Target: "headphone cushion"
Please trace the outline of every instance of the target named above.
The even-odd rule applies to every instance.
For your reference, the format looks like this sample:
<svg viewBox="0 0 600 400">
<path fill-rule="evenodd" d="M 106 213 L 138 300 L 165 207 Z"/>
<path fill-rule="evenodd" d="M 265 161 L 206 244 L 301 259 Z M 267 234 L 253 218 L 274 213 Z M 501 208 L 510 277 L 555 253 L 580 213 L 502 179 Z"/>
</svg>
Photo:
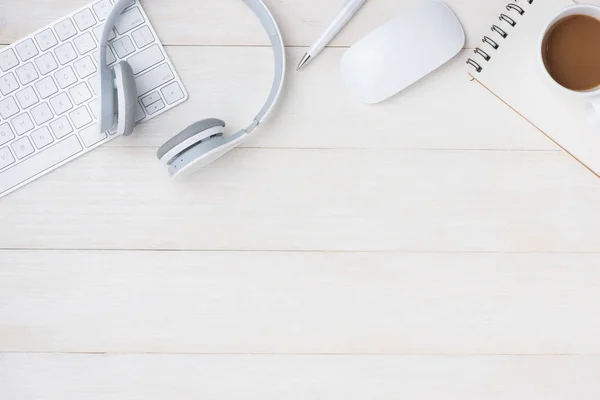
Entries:
<svg viewBox="0 0 600 400">
<path fill-rule="evenodd" d="M 222 130 L 217 135 L 213 134 L 208 135 L 208 130 L 214 132 L 214 128 L 220 127 L 225 128 L 225 122 L 219 119 L 213 118 L 198 121 L 192 124 L 162 145 L 157 152 L 157 157 L 161 160 L 175 148 L 190 140 L 196 136 L 198 136 L 197 140 L 193 141 L 190 145 L 194 145 L 210 136 L 223 136 Z M 183 152 L 186 149 L 182 149 Z"/>
</svg>

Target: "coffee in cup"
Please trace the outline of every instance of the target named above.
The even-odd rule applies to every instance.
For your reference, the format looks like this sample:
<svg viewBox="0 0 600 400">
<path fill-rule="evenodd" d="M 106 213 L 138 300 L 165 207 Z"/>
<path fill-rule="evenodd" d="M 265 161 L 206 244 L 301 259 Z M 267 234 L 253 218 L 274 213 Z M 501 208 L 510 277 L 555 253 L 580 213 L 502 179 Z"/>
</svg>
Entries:
<svg viewBox="0 0 600 400">
<path fill-rule="evenodd" d="M 575 91 L 587 91 L 592 90 L 600 86 L 600 19 L 586 14 L 573 14 L 558 20 L 548 29 L 542 45 L 542 55 L 545 67 L 550 75 L 557 83 L 566 88 Z"/>
</svg>

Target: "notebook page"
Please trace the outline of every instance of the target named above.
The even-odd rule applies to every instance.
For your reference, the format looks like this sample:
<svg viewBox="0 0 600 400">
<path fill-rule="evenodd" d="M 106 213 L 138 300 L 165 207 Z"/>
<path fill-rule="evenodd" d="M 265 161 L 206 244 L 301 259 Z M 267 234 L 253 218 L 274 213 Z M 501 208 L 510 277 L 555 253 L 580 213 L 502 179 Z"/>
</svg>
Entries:
<svg viewBox="0 0 600 400">
<path fill-rule="evenodd" d="M 586 100 L 554 87 L 547 82 L 537 57 L 537 46 L 539 38 L 544 28 L 561 9 L 574 4 L 571 0 L 536 0 L 530 5 L 526 5 L 526 13 L 522 16 L 514 17 L 517 22 L 517 26 L 504 28 L 508 34 L 507 39 L 498 38 L 499 50 L 489 50 L 490 61 L 477 60 L 484 69 L 479 73 L 469 70 L 470 74 L 484 86 L 575 158 L 596 174 L 600 176 L 600 129 L 596 130 L 587 122 Z M 487 35 L 496 39 L 495 33 L 490 31 Z M 487 52 L 488 48 L 482 47 Z"/>
</svg>

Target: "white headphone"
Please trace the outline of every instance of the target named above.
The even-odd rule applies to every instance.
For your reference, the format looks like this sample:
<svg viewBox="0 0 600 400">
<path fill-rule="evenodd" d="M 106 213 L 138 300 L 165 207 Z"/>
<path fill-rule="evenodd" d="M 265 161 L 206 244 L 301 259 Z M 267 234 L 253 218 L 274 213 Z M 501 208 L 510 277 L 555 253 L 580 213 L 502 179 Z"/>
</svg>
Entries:
<svg viewBox="0 0 600 400">
<path fill-rule="evenodd" d="M 273 109 L 279 97 L 285 78 L 285 58 L 283 41 L 276 21 L 262 0 L 242 0 L 259 18 L 268 34 L 273 47 L 275 64 L 275 74 L 270 93 L 266 102 L 250 124 L 232 135 L 225 137 L 224 132 L 225 123 L 218 119 L 206 119 L 193 123 L 159 148 L 157 152 L 158 159 L 166 164 L 172 177 L 176 177 L 190 174 L 215 161 L 246 139 L 251 132 L 262 122 Z M 117 124 L 116 129 L 117 133 L 127 136 L 132 133 L 135 125 L 135 110 L 137 99 L 137 93 L 133 71 L 127 61 L 122 61 L 115 65 L 111 71 L 106 65 L 106 51 L 110 32 L 123 11 L 131 4 L 131 0 L 116 0 L 116 4 L 106 19 L 100 41 L 99 75 L 100 83 L 100 127 L 102 132 L 112 129 L 116 114 Z M 115 95 L 117 111 L 115 111 Z"/>
</svg>

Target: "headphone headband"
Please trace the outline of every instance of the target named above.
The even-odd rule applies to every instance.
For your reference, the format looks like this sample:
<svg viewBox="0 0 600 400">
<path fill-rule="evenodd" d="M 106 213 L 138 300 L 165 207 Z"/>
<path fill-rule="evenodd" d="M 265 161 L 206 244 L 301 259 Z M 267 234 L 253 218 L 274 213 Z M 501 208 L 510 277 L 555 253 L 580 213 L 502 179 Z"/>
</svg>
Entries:
<svg viewBox="0 0 600 400">
<path fill-rule="evenodd" d="M 284 82 L 286 65 L 284 43 L 276 20 L 262 0 L 242 0 L 255 14 L 260 20 L 270 39 L 274 54 L 275 71 L 270 93 L 265 103 L 250 125 L 240 132 L 249 133 L 267 117 L 274 107 L 279 97 Z M 101 126 L 103 131 L 108 130 L 113 121 L 114 109 L 114 101 L 113 76 L 106 63 L 108 40 L 111 30 L 122 13 L 130 4 L 132 0 L 116 0 L 115 4 L 105 21 L 103 30 L 99 42 L 99 73 L 102 111 L 101 116 Z"/>
</svg>

